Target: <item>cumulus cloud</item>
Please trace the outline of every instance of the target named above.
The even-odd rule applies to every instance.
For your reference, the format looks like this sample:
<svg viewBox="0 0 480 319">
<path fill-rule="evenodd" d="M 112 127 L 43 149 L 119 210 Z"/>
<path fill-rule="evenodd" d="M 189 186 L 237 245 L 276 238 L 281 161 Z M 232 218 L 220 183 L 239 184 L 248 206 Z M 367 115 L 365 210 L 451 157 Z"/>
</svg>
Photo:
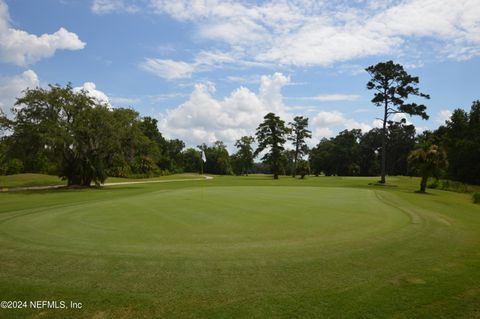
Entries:
<svg viewBox="0 0 480 319">
<path fill-rule="evenodd" d="M 450 119 L 452 115 L 452 111 L 448 110 L 442 110 L 438 113 L 437 118 L 437 122 L 442 125 L 445 124 L 446 121 L 450 120 Z"/>
<path fill-rule="evenodd" d="M 33 70 L 28 70 L 18 75 L 10 76 L 0 77 L 0 109 L 4 114 L 11 115 L 10 111 L 16 101 L 17 98 L 21 96 L 23 91 L 28 88 L 34 89 L 39 86 L 39 80 L 37 75 Z"/>
<path fill-rule="evenodd" d="M 155 75 L 169 80 L 184 78 L 189 78 L 194 73 L 195 67 L 188 63 L 179 61 L 175 61 L 167 59 L 153 59 L 149 58 L 139 65 L 142 69 Z"/>
<path fill-rule="evenodd" d="M 196 84 L 188 100 L 176 107 L 168 110 L 159 116 L 159 128 L 168 138 L 179 138 L 185 141 L 188 146 L 195 146 L 201 143 L 211 143 L 220 139 L 232 147 L 236 139 L 244 135 L 253 135 L 259 123 L 263 120 L 263 116 L 269 112 L 274 112 L 287 122 L 291 121 L 297 108 L 285 105 L 282 88 L 291 83 L 291 78 L 280 73 L 275 73 L 272 75 L 260 77 L 260 82 L 258 92 L 254 92 L 242 86 L 235 90 L 228 96 L 220 100 L 214 97 L 215 87 L 212 83 L 202 83 Z M 315 138 L 308 142 L 311 146 L 323 137 L 330 137 L 344 129 L 361 128 L 364 132 L 369 130 L 375 125 L 357 121 L 338 111 L 316 111 L 309 122 Z"/>
<path fill-rule="evenodd" d="M 338 62 L 377 55 L 392 54 L 402 55 L 412 50 L 443 57 L 458 59 L 467 59 L 480 55 L 480 6 L 477 0 L 444 0 L 428 1 L 420 0 L 398 1 L 355 1 L 350 4 L 340 0 L 334 1 L 268 1 L 257 3 L 251 1 L 215 0 L 150 0 L 150 7 L 160 14 L 167 14 L 180 21 L 187 21 L 195 24 L 200 38 L 222 42 L 228 46 L 231 51 L 242 54 L 246 57 L 253 57 L 254 61 L 290 65 L 306 66 L 315 65 L 326 66 Z M 426 45 L 424 39 L 430 40 L 436 45 Z"/>
<path fill-rule="evenodd" d="M 85 82 L 82 86 L 73 88 L 74 92 L 85 91 L 88 96 L 94 99 L 98 102 L 106 105 L 110 108 L 112 107 L 110 101 L 109 97 L 103 92 L 99 90 L 96 88 L 96 84 L 92 82 Z"/>
<path fill-rule="evenodd" d="M 161 116 L 159 124 L 161 131 L 171 138 L 180 138 L 186 141 L 188 145 L 195 145 L 205 142 L 210 143 L 220 139 L 232 145 L 234 141 L 244 135 L 254 134 L 256 128 L 267 112 L 273 112 L 279 115 L 285 120 L 290 120 L 291 116 L 286 112 L 281 91 L 282 87 L 289 83 L 290 78 L 280 73 L 276 73 L 270 76 L 262 76 L 258 93 L 253 92 L 247 88 L 241 87 L 235 90 L 228 96 L 222 100 L 216 99 L 213 95 L 215 91 L 213 84 L 197 84 L 187 101 L 175 108 L 169 110 Z"/>
<path fill-rule="evenodd" d="M 53 56 L 56 51 L 61 49 L 68 50 L 76 50 L 83 49 L 85 45 L 76 34 L 68 31 L 63 27 L 52 34 L 44 34 L 40 36 L 34 35 L 21 30 L 15 29 L 10 26 L 10 19 L 7 4 L 2 0 L 0 0 L 0 61 L 8 63 L 12 63 L 21 66 L 26 66 L 36 62 L 41 59 Z"/>
<path fill-rule="evenodd" d="M 370 131 L 373 127 L 377 127 L 377 123 L 375 121 L 370 124 L 358 121 L 352 118 L 348 118 L 342 113 L 338 111 L 319 111 L 313 118 L 312 125 L 315 139 L 318 140 L 324 137 L 330 137 L 336 134 L 335 133 L 345 129 L 351 130 L 352 129 L 360 129 L 364 132 Z"/>
<path fill-rule="evenodd" d="M 326 127 L 335 125 L 343 123 L 346 120 L 344 116 L 341 112 L 335 111 L 321 111 L 317 113 L 317 114 L 313 119 L 313 124 L 319 127 Z"/>
</svg>

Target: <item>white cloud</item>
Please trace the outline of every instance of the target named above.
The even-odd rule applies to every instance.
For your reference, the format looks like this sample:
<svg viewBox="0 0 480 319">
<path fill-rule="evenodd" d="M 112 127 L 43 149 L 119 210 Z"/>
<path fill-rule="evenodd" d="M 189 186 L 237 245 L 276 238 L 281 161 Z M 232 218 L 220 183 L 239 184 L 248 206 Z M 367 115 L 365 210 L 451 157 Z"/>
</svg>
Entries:
<svg viewBox="0 0 480 319">
<path fill-rule="evenodd" d="M 346 121 L 345 120 L 344 116 L 341 112 L 335 111 L 321 111 L 314 117 L 313 122 L 313 124 L 319 127 L 323 127 L 337 125 L 342 123 Z"/>
<path fill-rule="evenodd" d="M 366 123 L 355 121 L 357 120 L 351 119 L 347 119 L 344 124 L 344 127 L 349 130 L 356 129 L 361 129 L 363 133 L 367 132 L 373 128 L 372 126 Z"/>
<path fill-rule="evenodd" d="M 14 106 L 16 99 L 22 95 L 22 91 L 28 88 L 33 89 L 39 86 L 39 80 L 37 75 L 33 70 L 28 70 L 18 75 L 4 77 L 0 77 L 0 110 L 6 114 L 11 115 L 10 109 Z"/>
<path fill-rule="evenodd" d="M 128 3 L 122 0 L 93 0 L 91 7 L 92 12 L 96 14 L 104 14 L 116 12 L 136 13 L 141 9 L 135 4 Z"/>
<path fill-rule="evenodd" d="M 198 37 L 223 42 L 236 52 L 240 52 L 245 57 L 253 57 L 256 62 L 276 63 L 301 66 L 318 65 L 324 66 L 357 58 L 389 54 L 403 55 L 413 49 L 436 56 L 457 59 L 466 59 L 480 55 L 480 5 L 478 0 L 439 0 L 431 1 L 419 0 L 397 1 L 354 1 L 352 5 L 344 1 L 304 1 L 300 0 L 270 1 L 255 3 L 250 1 L 212 0 L 150 0 L 151 5 L 157 13 L 167 14 L 180 21 L 191 21 L 196 25 Z M 424 39 L 433 40 L 438 46 L 425 45 Z M 412 45 L 404 45 L 412 39 Z"/>
<path fill-rule="evenodd" d="M 202 143 L 211 143 L 220 139 L 233 148 L 234 141 L 244 135 L 254 135 L 256 127 L 263 121 L 263 116 L 269 112 L 273 112 L 280 116 L 287 123 L 292 120 L 298 107 L 285 105 L 282 88 L 292 82 L 290 78 L 280 73 L 274 73 L 273 75 L 260 77 L 259 91 L 256 93 L 242 86 L 230 93 L 230 95 L 221 100 L 214 98 L 215 86 L 211 83 L 202 83 L 196 84 L 188 100 L 178 106 L 159 115 L 159 128 L 168 138 L 179 138 L 185 141 L 188 146 L 195 146 Z M 323 137 L 330 137 L 344 129 L 360 128 L 364 131 L 370 130 L 374 125 L 367 124 L 348 117 L 338 111 L 320 111 L 315 114 L 310 122 L 311 129 L 315 136 L 308 144 L 312 145 Z"/>
<path fill-rule="evenodd" d="M 95 83 L 91 82 L 85 82 L 81 87 L 77 87 L 73 88 L 74 92 L 78 92 L 84 90 L 89 97 L 94 98 L 97 102 L 108 105 L 106 106 L 110 108 L 111 108 L 110 100 L 108 96 L 103 92 L 99 90 L 97 90 L 96 85 Z"/>
<path fill-rule="evenodd" d="M 44 34 L 40 36 L 28 33 L 24 31 L 15 29 L 10 26 L 10 19 L 7 4 L 2 0 L 0 0 L 0 61 L 8 63 L 12 63 L 21 66 L 26 66 L 36 62 L 41 59 L 53 56 L 56 51 L 61 49 L 70 50 L 76 50 L 83 49 L 85 45 L 76 34 L 68 31 L 63 27 L 52 34 Z"/>
<path fill-rule="evenodd" d="M 162 59 L 148 58 L 140 64 L 140 68 L 160 77 L 170 80 L 189 78 L 195 73 L 200 72 L 205 72 L 226 65 L 269 67 L 268 64 L 243 59 L 242 55 L 237 52 L 202 51 L 196 55 L 193 62 L 178 61 L 169 59 Z"/>
<path fill-rule="evenodd" d="M 153 59 L 149 58 L 139 65 L 143 70 L 147 71 L 157 76 L 170 80 L 184 78 L 189 78 L 194 73 L 195 67 L 188 63 L 179 61 L 175 61 L 167 59 Z"/>
<path fill-rule="evenodd" d="M 410 125 L 412 124 L 410 120 L 409 119 L 408 115 L 405 113 L 396 113 L 388 119 L 395 122 L 402 122 L 400 121 L 404 120 L 406 121 L 405 124 Z"/>
<path fill-rule="evenodd" d="M 449 110 L 442 110 L 438 113 L 437 118 L 437 122 L 442 125 L 445 124 L 445 121 L 450 120 L 451 116 L 452 116 L 452 112 Z"/>
<path fill-rule="evenodd" d="M 210 143 L 220 139 L 233 146 L 234 141 L 244 135 L 252 135 L 265 114 L 269 112 L 274 112 L 286 121 L 291 120 L 291 115 L 286 112 L 281 91 L 282 87 L 289 83 L 289 78 L 280 73 L 276 73 L 270 76 L 262 76 L 259 91 L 255 93 L 244 87 L 237 88 L 227 97 L 222 100 L 218 100 L 211 95 L 216 91 L 212 84 L 197 84 L 188 100 L 177 107 L 162 114 L 159 122 L 160 130 L 171 138 L 180 138 L 186 141 L 187 145 L 194 146 L 204 142 Z"/>
<path fill-rule="evenodd" d="M 344 129 L 361 129 L 364 133 L 370 130 L 374 127 L 376 127 L 376 123 L 373 121 L 371 125 L 351 118 L 347 118 L 344 114 L 338 111 L 319 111 L 313 119 L 312 124 L 314 128 L 314 137 L 317 141 L 324 137 L 330 137 L 334 136 L 334 132 L 338 132 Z"/>
<path fill-rule="evenodd" d="M 359 99 L 360 97 L 361 96 L 357 95 L 337 94 L 324 94 L 311 98 L 315 100 L 322 102 L 327 102 L 346 101 L 355 101 Z"/>
</svg>

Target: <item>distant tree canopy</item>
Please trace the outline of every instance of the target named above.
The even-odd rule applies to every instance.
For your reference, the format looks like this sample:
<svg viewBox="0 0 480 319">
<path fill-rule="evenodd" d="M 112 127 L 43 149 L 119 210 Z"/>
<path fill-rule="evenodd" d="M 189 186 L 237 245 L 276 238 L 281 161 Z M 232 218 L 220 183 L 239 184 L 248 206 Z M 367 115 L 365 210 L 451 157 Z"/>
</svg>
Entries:
<svg viewBox="0 0 480 319">
<path fill-rule="evenodd" d="M 230 157 L 226 145 L 221 141 L 216 141 L 210 147 L 205 144 L 199 145 L 198 148 L 205 153 L 206 161 L 204 165 L 204 172 L 207 173 L 216 174 L 229 175 L 233 174 L 233 172 Z"/>
<path fill-rule="evenodd" d="M 448 176 L 453 179 L 462 182 L 480 184 L 480 101 L 473 101 L 470 112 L 459 109 L 454 110 L 450 119 L 446 121 L 445 125 L 440 126 L 430 137 L 434 142 L 444 148 L 447 154 L 449 165 Z"/>
<path fill-rule="evenodd" d="M 457 108 L 446 122 L 436 130 L 416 135 L 415 127 L 404 120 L 393 122 L 393 114 L 403 113 L 428 119 L 425 106 L 411 102 L 410 97 L 430 98 L 427 94 L 421 93 L 418 88 L 419 78 L 408 74 L 401 65 L 389 61 L 366 68 L 371 77 L 366 87 L 374 92 L 373 103 L 383 109 L 382 127 L 363 132 L 359 129 L 345 130 L 330 138 L 324 138 L 309 151 L 306 141 L 313 136 L 308 127 L 308 117 L 296 116 L 287 124 L 274 113 L 266 114 L 256 130 L 255 136 L 242 136 L 235 142 L 236 152 L 230 155 L 223 140 L 186 149 L 183 140 L 165 138 L 159 130 L 157 120 L 151 117 L 141 117 L 134 109 L 112 108 L 91 97 L 84 91 L 75 91 L 70 84 L 64 87 L 56 85 L 25 90 L 12 109 L 13 119 L 0 112 L 0 175 L 28 172 L 55 174 L 67 180 L 69 185 L 87 185 L 103 183 L 108 176 L 125 177 L 145 177 L 182 172 L 203 172 L 213 174 L 238 174 L 261 173 L 272 174 L 275 180 L 281 175 L 300 175 L 303 179 L 307 174 L 379 176 L 384 183 L 386 175 L 407 175 L 412 173 L 422 176 L 440 176 L 463 182 L 480 184 L 480 101 L 474 101 L 469 112 Z M 201 151 L 205 152 L 206 162 L 202 162 Z M 261 154 L 261 162 L 254 161 Z M 441 158 L 446 153 L 446 162 Z M 448 169 L 443 169 L 447 161 Z"/>
<path fill-rule="evenodd" d="M 363 134 L 359 129 L 341 131 L 336 137 L 328 139 L 322 139 L 319 144 L 310 151 L 309 160 L 311 169 L 314 174 L 337 175 L 343 176 L 352 175 L 372 176 L 380 174 L 380 158 L 378 152 L 381 148 L 381 130 L 376 128 Z M 415 145 L 415 130 L 413 126 L 402 123 L 389 122 L 387 129 L 387 134 L 386 145 L 389 150 L 386 173 L 392 175 L 407 175 L 408 171 L 407 160 L 408 155 Z"/>
<path fill-rule="evenodd" d="M 401 113 L 410 115 L 411 116 L 415 115 L 419 116 L 423 119 L 429 118 L 426 112 L 426 106 L 421 104 L 412 103 L 405 103 L 411 96 L 415 96 L 430 99 L 429 95 L 420 92 L 417 86 L 420 78 L 409 75 L 400 64 L 396 64 L 392 61 L 377 63 L 365 69 L 371 77 L 367 84 L 367 89 L 374 90 L 374 96 L 371 102 L 375 105 L 383 108 L 383 116 L 380 120 L 383 122 L 382 133 L 381 162 L 381 178 L 380 183 L 385 183 L 387 156 L 387 126 L 390 116 Z"/>
<path fill-rule="evenodd" d="M 235 142 L 235 147 L 237 147 L 237 153 L 233 154 L 231 158 L 234 172 L 238 175 L 248 175 L 252 168 L 254 163 L 254 157 L 253 144 L 255 140 L 253 136 L 243 136 Z"/>
</svg>

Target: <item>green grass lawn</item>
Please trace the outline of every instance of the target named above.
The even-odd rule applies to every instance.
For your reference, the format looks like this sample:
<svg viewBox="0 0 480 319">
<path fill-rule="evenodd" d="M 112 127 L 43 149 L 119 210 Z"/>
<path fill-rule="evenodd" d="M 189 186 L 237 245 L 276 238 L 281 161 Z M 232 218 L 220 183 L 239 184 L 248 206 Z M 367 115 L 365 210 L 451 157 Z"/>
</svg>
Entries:
<svg viewBox="0 0 480 319">
<path fill-rule="evenodd" d="M 66 181 L 63 180 L 56 176 L 41 174 L 25 173 L 27 174 L 22 174 L 10 175 L 4 176 L 0 175 L 0 189 L 5 188 L 32 187 L 43 186 L 47 186 L 66 185 Z M 181 174 L 162 176 L 148 179 L 150 181 L 162 180 L 183 179 L 196 179 L 201 177 L 197 174 L 185 173 L 186 174 Z M 106 179 L 106 183 L 130 182 L 133 181 L 145 181 L 146 179 L 136 178 L 138 179 L 130 178 L 126 178 L 110 177 Z"/>
<path fill-rule="evenodd" d="M 55 176 L 42 174 L 27 173 L 23 174 L 10 175 L 4 176 L 0 175 L 0 188 L 30 187 L 42 186 L 61 185 L 66 185 L 66 182 L 61 180 L 59 177 Z"/>
<path fill-rule="evenodd" d="M 56 190 L 0 194 L 0 300 L 58 300 L 81 302 L 83 309 L 48 309 L 0 310 L 1 318 L 480 318 L 480 205 L 472 204 L 471 195 L 434 190 L 425 195 L 414 193 L 418 186 L 418 178 L 388 178 L 396 187 L 370 186 L 378 178 L 311 177 L 303 181 L 286 176 L 275 182 L 265 175 L 247 177 L 216 177 L 212 180 L 169 183 L 123 185 L 101 189 L 83 190 Z"/>
</svg>

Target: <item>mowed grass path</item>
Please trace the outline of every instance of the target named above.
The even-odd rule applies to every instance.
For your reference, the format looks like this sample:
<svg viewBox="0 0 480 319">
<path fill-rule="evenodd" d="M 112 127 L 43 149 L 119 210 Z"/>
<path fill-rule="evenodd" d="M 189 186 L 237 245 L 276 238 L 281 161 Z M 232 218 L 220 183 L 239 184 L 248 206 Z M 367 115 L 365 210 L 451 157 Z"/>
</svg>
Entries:
<svg viewBox="0 0 480 319">
<path fill-rule="evenodd" d="M 419 180 L 407 178 L 390 178 L 399 187 L 377 187 L 367 185 L 376 178 L 311 177 L 300 181 L 287 176 L 276 182 L 265 176 L 217 177 L 213 180 L 170 183 L 124 185 L 98 190 L 61 190 L 0 194 L 0 300 L 61 300 L 82 302 L 83 310 L 0 310 L 0 318 L 408 318 L 480 318 L 480 205 L 473 205 L 469 195 L 438 191 L 426 195 L 414 194 Z"/>
</svg>

